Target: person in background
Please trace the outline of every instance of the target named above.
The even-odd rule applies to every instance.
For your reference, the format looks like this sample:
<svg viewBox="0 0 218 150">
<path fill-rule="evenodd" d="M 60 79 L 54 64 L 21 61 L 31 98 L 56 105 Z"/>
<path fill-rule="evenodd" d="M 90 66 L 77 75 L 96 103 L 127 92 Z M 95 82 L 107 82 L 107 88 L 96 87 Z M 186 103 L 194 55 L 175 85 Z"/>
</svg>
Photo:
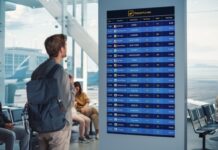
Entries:
<svg viewBox="0 0 218 150">
<path fill-rule="evenodd" d="M 99 123 L 98 125 L 99 119 L 99 114 L 97 110 L 95 109 L 97 108 L 91 107 L 89 106 L 89 102 L 90 102 L 88 97 L 87 96 L 82 90 L 81 86 L 79 82 L 74 82 L 74 86 L 76 91 L 75 102 L 75 107 L 77 111 L 85 115 L 86 116 L 90 117 L 94 124 L 96 135 L 96 139 L 99 139 Z"/>
<path fill-rule="evenodd" d="M 64 128 L 57 131 L 46 133 L 39 133 L 38 137 L 40 150 L 69 150 L 71 133 L 72 119 L 71 107 L 74 96 L 72 98 L 72 94 L 70 88 L 69 78 L 67 72 L 66 73 L 64 69 L 61 65 L 57 70 L 53 76 L 53 78 L 57 80 L 58 88 L 60 96 L 61 101 L 62 100 L 64 108 L 66 111 L 65 120 L 66 118 L 66 123 Z M 46 51 L 49 56 L 49 58 L 44 62 L 37 67 L 33 73 L 31 79 L 38 79 L 38 78 L 46 76 L 47 73 L 57 64 L 61 64 L 63 60 L 63 58 L 65 58 L 67 54 L 67 37 L 63 34 L 56 34 L 47 38 L 44 43 Z"/>
<path fill-rule="evenodd" d="M 215 102 L 216 110 L 215 119 L 215 120 L 218 124 L 218 96 L 217 95 Z"/>
<path fill-rule="evenodd" d="M 73 121 L 75 121 L 79 122 L 79 133 L 80 137 L 79 138 L 79 142 L 84 143 L 89 142 L 86 140 L 91 140 L 91 138 L 89 136 L 90 121 L 90 117 L 89 119 L 88 117 L 84 115 L 79 112 L 77 112 L 74 105 L 72 107 L 72 117 Z M 74 95 L 75 95 L 74 82 L 73 78 L 70 74 L 69 77 L 71 86 L 71 90 L 73 94 Z"/>
<path fill-rule="evenodd" d="M 0 101 L 0 141 L 4 142 L 5 144 L 5 149 L 8 150 L 13 150 L 14 148 L 14 146 L 15 140 L 19 140 L 19 144 L 20 150 L 29 150 L 29 141 L 30 137 L 29 135 L 24 128 L 16 127 L 14 126 L 10 120 L 6 117 L 2 111 L 2 105 Z"/>
</svg>

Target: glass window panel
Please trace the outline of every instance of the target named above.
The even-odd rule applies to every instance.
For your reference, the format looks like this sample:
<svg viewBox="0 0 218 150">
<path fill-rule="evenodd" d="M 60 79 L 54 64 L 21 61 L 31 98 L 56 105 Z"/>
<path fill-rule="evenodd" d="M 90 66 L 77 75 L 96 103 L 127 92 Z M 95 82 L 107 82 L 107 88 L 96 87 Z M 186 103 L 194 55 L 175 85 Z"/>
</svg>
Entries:
<svg viewBox="0 0 218 150">
<path fill-rule="evenodd" d="M 48 57 L 45 51 L 44 44 L 44 40 L 49 36 L 57 33 L 61 33 L 61 27 L 56 27 L 58 24 L 55 18 L 52 17 L 45 8 L 38 8 L 36 9 L 20 5 L 16 5 L 16 11 L 6 11 L 6 26 L 5 35 L 6 33 L 5 42 L 6 49 L 5 58 L 5 78 L 13 76 L 13 77 L 9 79 L 5 79 L 5 87 L 9 84 L 14 84 L 17 89 L 15 93 L 13 102 L 17 104 L 23 105 L 26 101 L 26 96 L 25 83 L 29 80 L 33 70 L 40 64 L 48 58 Z M 25 73 L 22 74 L 16 70 L 21 64 L 25 65 L 27 69 L 24 69 Z M 7 96 L 5 101 L 8 101 Z M 19 75 L 19 80 L 17 79 Z"/>
<path fill-rule="evenodd" d="M 217 17 L 218 13 L 218 0 L 211 0 L 207 1 L 203 0 L 187 0 L 188 8 L 188 16 L 187 20 L 188 30 L 188 85 L 188 98 L 200 101 L 204 101 L 208 103 L 214 103 L 215 99 L 217 95 L 218 83 L 218 66 L 217 68 L 218 60 L 217 58 L 218 54 L 218 48 L 217 50 L 218 45 L 217 38 L 218 30 L 217 25 L 218 27 L 218 21 Z"/>
</svg>

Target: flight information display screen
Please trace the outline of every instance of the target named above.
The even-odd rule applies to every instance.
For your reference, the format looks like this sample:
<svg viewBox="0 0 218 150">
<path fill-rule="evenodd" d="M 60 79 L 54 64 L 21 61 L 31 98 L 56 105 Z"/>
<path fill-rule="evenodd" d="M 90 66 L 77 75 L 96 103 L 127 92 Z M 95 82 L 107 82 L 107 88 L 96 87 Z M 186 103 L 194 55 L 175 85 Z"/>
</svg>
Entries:
<svg viewBox="0 0 218 150">
<path fill-rule="evenodd" d="M 145 135 L 150 136 L 154 136 L 175 137 L 175 18 L 174 16 L 175 12 L 174 7 L 159 7 L 157 8 L 134 9 L 128 10 L 119 10 L 107 11 L 107 132 L 117 134 Z"/>
</svg>

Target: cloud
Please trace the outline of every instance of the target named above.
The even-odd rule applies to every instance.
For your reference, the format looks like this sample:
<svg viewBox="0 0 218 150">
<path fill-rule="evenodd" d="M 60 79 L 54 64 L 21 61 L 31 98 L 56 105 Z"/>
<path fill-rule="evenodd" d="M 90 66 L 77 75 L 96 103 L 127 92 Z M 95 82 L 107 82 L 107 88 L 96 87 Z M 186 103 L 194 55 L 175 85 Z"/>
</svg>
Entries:
<svg viewBox="0 0 218 150">
<path fill-rule="evenodd" d="M 210 64 L 212 65 L 208 64 L 192 64 L 194 65 L 189 65 L 190 68 L 194 67 L 195 68 L 212 68 L 210 69 L 215 68 L 217 69 L 218 67 L 218 65 L 216 65 Z"/>
<path fill-rule="evenodd" d="M 18 21 L 22 18 L 25 13 L 26 11 L 27 13 L 28 8 L 20 5 L 16 5 L 16 9 L 17 10 L 13 11 L 6 12 L 6 18 L 8 22 L 12 22 L 16 20 L 17 21 Z"/>
<path fill-rule="evenodd" d="M 6 15 L 6 29 L 11 30 L 21 30 L 21 29 L 25 30 L 29 28 L 31 28 L 37 25 L 38 26 L 50 26 L 53 24 L 57 24 L 56 20 L 43 8 L 34 9 L 27 7 L 19 5 L 16 5 L 17 7 L 15 11 L 7 12 Z"/>
<path fill-rule="evenodd" d="M 217 18 L 218 12 L 210 11 L 212 12 L 203 12 L 203 10 L 208 10 L 208 11 L 217 9 L 218 4 L 218 0 L 211 0 L 210 3 L 205 2 L 207 1 L 201 0 L 195 0 L 193 1 L 188 1 L 188 13 L 187 23 L 188 31 L 187 30 L 188 36 L 187 38 L 188 42 L 188 62 L 189 66 L 190 64 L 195 67 L 204 66 L 201 64 L 210 65 L 206 67 L 218 64 L 218 58 L 217 60 L 218 52 L 218 39 L 217 41 L 218 30 L 217 25 L 218 27 L 218 20 L 213 18 Z M 195 12 L 197 13 L 191 13 L 191 11 Z M 202 65 L 197 65 L 200 64 Z"/>
<path fill-rule="evenodd" d="M 25 28 L 25 24 L 21 22 L 14 22 L 16 21 L 8 23 L 6 25 L 6 30 L 21 30 L 21 29 Z"/>
<path fill-rule="evenodd" d="M 188 44 L 194 45 L 198 45 L 200 47 L 207 47 L 211 49 L 217 48 L 218 46 L 217 38 L 218 32 L 217 25 L 218 27 L 218 20 L 213 18 L 217 18 L 218 12 L 217 13 L 207 14 L 200 14 L 188 17 Z"/>
<path fill-rule="evenodd" d="M 25 7 L 18 5 L 16 5 L 16 10 L 14 11 L 6 12 L 6 29 L 10 30 L 19 29 L 19 30 L 23 28 L 25 28 L 24 16 L 26 9 Z"/>
</svg>

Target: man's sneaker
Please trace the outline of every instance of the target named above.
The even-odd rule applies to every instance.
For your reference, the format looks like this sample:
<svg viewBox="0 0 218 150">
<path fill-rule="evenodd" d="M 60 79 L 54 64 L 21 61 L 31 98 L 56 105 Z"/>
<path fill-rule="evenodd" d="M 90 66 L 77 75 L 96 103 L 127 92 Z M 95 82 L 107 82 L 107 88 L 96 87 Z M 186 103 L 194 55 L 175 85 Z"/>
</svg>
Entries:
<svg viewBox="0 0 218 150">
<path fill-rule="evenodd" d="M 99 134 L 96 134 L 95 139 L 98 140 L 99 138 Z"/>
<path fill-rule="evenodd" d="M 89 141 L 93 141 L 93 137 L 92 139 L 89 135 L 85 135 L 85 138 Z"/>
<path fill-rule="evenodd" d="M 79 139 L 79 143 L 89 143 L 89 141 L 82 137 L 79 137 L 78 141 Z"/>
</svg>

